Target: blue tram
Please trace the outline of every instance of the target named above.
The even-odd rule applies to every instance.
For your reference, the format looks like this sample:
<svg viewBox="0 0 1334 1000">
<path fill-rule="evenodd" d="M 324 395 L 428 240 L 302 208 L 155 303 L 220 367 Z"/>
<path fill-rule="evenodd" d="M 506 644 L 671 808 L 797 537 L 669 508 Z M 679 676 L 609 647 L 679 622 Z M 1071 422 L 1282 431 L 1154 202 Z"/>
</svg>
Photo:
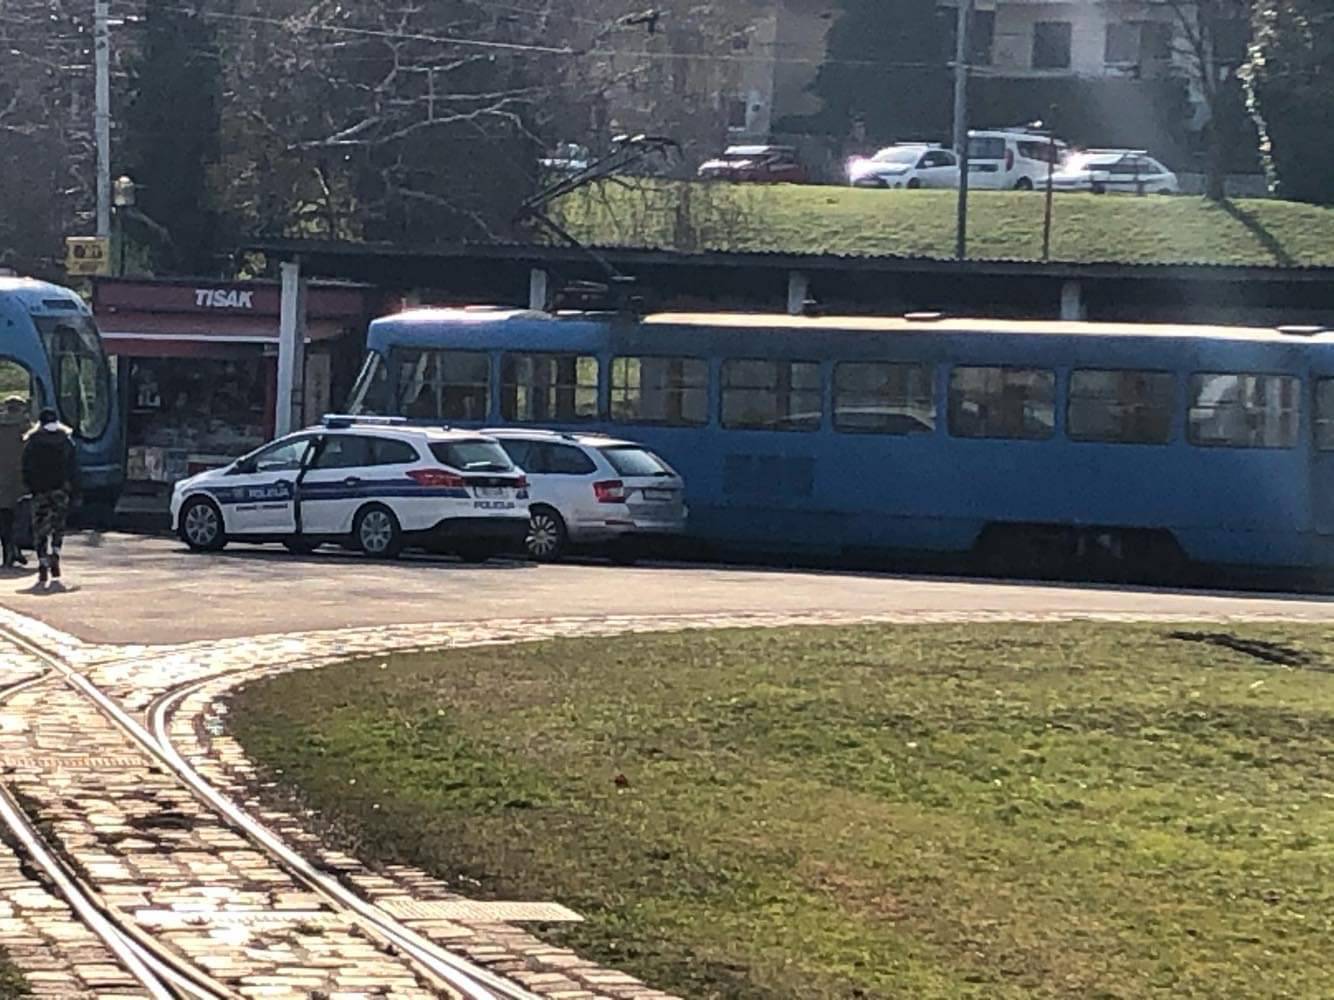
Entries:
<svg viewBox="0 0 1334 1000">
<path fill-rule="evenodd" d="M 1291 570 L 1334 568 L 1334 335 L 1307 328 L 1261 329 L 948 319 L 930 315 L 895 318 L 815 318 L 744 314 L 625 316 L 457 308 L 415 311 L 376 320 L 369 331 L 369 354 L 350 403 L 351 410 L 469 426 L 524 424 L 604 432 L 639 440 L 664 455 L 686 477 L 692 535 L 717 547 L 799 556 L 884 551 L 977 555 L 1037 573 L 1196 563 Z"/>
<path fill-rule="evenodd" d="M 124 483 L 124 449 L 114 386 L 100 336 L 88 306 L 71 290 L 35 280 L 0 276 L 0 396 L 20 395 L 28 399 L 34 421 L 41 406 L 55 406 L 65 424 L 72 429 L 81 468 L 85 517 L 105 522 L 116 502 Z"/>
</svg>

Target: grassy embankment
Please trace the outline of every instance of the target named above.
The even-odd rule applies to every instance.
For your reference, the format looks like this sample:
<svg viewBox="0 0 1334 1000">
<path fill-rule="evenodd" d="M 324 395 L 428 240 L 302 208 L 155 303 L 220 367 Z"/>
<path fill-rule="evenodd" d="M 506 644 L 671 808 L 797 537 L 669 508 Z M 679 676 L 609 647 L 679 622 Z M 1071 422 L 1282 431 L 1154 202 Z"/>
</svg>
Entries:
<svg viewBox="0 0 1334 1000">
<path fill-rule="evenodd" d="M 956 195 L 949 191 L 884 191 L 829 187 L 644 182 L 631 189 L 605 185 L 574 193 L 558 205 L 558 214 L 575 235 L 591 244 L 705 250 L 953 257 Z M 1240 200 L 1220 205 L 1192 196 L 1067 195 L 1054 198 L 1052 260 L 1072 262 L 1200 263 L 1334 267 L 1334 209 L 1274 200 Z M 969 256 L 978 259 L 1040 259 L 1044 200 L 1041 194 L 1018 192 L 974 192 L 970 202 Z"/>
<path fill-rule="evenodd" d="M 1068 624 L 781 630 L 557 642 L 366 661 L 254 683 L 233 700 L 233 726 L 253 756 L 354 837 L 364 856 L 419 863 L 479 896 L 562 900 L 588 917 L 581 927 L 550 929 L 551 936 L 690 998 L 979 997 L 1331 997 L 1334 982 L 1334 822 L 1334 628 L 1244 627 L 1234 634 L 1273 645 L 1238 651 L 1165 626 Z"/>
</svg>

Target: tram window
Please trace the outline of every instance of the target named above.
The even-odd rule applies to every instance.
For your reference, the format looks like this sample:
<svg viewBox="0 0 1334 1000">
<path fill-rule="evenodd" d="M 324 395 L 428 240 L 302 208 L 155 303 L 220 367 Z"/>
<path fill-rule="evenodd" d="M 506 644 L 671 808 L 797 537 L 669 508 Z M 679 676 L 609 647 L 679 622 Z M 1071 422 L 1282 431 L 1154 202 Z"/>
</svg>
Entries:
<svg viewBox="0 0 1334 1000">
<path fill-rule="evenodd" d="M 936 424 L 935 402 L 931 368 L 922 364 L 848 362 L 837 364 L 834 371 L 834 427 L 842 431 L 903 435 L 934 431 Z"/>
<path fill-rule="evenodd" d="M 397 366 L 399 402 L 398 413 L 411 419 L 483 421 L 488 417 L 490 401 L 490 360 L 487 353 L 409 349 L 395 351 L 393 357 Z"/>
<path fill-rule="evenodd" d="M 1334 378 L 1323 378 L 1316 381 L 1315 390 L 1315 441 L 1317 450 L 1326 451 L 1334 451 Z"/>
<path fill-rule="evenodd" d="M 503 419 L 520 422 L 573 421 L 597 419 L 598 413 L 599 362 L 595 356 L 564 354 L 527 354 L 509 353 L 502 358 L 502 383 L 501 410 Z"/>
<path fill-rule="evenodd" d="M 33 317 L 47 351 L 55 385 L 56 403 L 62 420 L 81 438 L 88 440 L 99 438 L 105 431 L 110 421 L 110 372 L 97 330 L 89 318 L 81 316 L 56 317 Z"/>
<path fill-rule="evenodd" d="M 610 390 L 611 417 L 613 421 L 629 423 L 650 423 L 680 426 L 698 426 L 708 423 L 708 363 L 700 359 L 681 357 L 615 357 L 611 363 Z"/>
<path fill-rule="evenodd" d="M 721 415 L 723 426 L 729 428 L 792 431 L 818 430 L 822 419 L 822 401 L 820 372 L 818 363 L 759 360 L 730 360 L 724 362 L 722 368 Z"/>
<path fill-rule="evenodd" d="M 352 414 L 393 415 L 389 387 L 389 367 L 380 353 L 372 352 L 368 356 L 353 388 L 348 412 Z"/>
<path fill-rule="evenodd" d="M 951 373 L 949 404 L 949 427 L 951 435 L 969 438 L 1046 439 L 1054 432 L 1054 373 L 1048 370 L 997 367 L 955 367 Z"/>
<path fill-rule="evenodd" d="M 36 385 L 29 370 L 19 363 L 6 359 L 0 359 L 0 407 L 8 398 L 15 397 L 23 399 L 30 412 L 35 409 L 33 400 L 36 390 Z M 30 414 L 35 418 L 35 413 Z"/>
<path fill-rule="evenodd" d="M 1189 440 L 1196 445 L 1253 448 L 1290 448 L 1297 444 L 1300 406 L 1300 379 L 1292 376 L 1228 373 L 1204 373 L 1192 376 L 1189 418 Z"/>
<path fill-rule="evenodd" d="M 1091 442 L 1162 444 L 1169 442 L 1175 405 L 1175 380 L 1171 373 L 1135 370 L 1075 370 L 1071 376 L 1067 416 L 1068 434 L 1073 440 Z"/>
</svg>

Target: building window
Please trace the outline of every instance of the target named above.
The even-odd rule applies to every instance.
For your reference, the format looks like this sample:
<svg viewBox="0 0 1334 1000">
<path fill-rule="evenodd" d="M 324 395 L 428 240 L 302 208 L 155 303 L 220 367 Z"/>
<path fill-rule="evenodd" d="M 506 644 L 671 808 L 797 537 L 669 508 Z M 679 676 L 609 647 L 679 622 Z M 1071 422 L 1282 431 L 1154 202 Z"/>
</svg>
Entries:
<svg viewBox="0 0 1334 1000">
<path fill-rule="evenodd" d="M 907 434 L 931 432 L 936 428 L 934 390 L 930 366 L 917 364 L 859 363 L 836 364 L 834 375 L 834 426 L 839 431 L 890 434 Z"/>
<path fill-rule="evenodd" d="M 995 11 L 973 9 L 969 33 L 969 61 L 971 65 L 987 66 L 992 64 L 995 32 Z M 954 8 L 939 8 L 938 17 L 942 18 L 939 36 L 944 46 L 943 60 L 952 65 L 956 57 L 957 39 L 957 14 Z"/>
<path fill-rule="evenodd" d="M 1140 25 L 1132 23 L 1108 23 L 1105 40 L 1104 62 L 1109 65 L 1120 65 L 1135 64 L 1139 63 Z"/>
<path fill-rule="evenodd" d="M 727 101 L 728 128 L 736 130 L 744 130 L 748 123 L 748 101 L 743 98 L 734 98 Z"/>
<path fill-rule="evenodd" d="M 474 352 L 407 349 L 395 351 L 393 357 L 397 364 L 399 400 L 398 412 L 409 419 L 482 421 L 487 418 L 490 402 L 490 358 L 485 352 Z"/>
<path fill-rule="evenodd" d="M 1189 438 L 1192 443 L 1207 446 L 1259 448 L 1286 448 L 1295 446 L 1298 437 L 1300 380 L 1291 376 L 1223 373 L 1193 375 L 1191 383 L 1191 404 L 1189 414 Z"/>
<path fill-rule="evenodd" d="M 758 360 L 732 360 L 722 363 L 721 413 L 723 426 L 728 428 L 791 431 L 805 431 L 818 429 L 823 418 L 819 367 L 817 363 Z"/>
<path fill-rule="evenodd" d="M 968 438 L 1044 439 L 1053 435 L 1055 373 L 1045 370 L 992 367 L 958 367 L 951 372 L 949 407 L 949 427 L 951 435 Z"/>
<path fill-rule="evenodd" d="M 519 422 L 574 421 L 595 419 L 598 415 L 598 393 L 599 365 L 596 357 L 560 354 L 505 354 L 502 360 L 502 386 L 501 409 L 503 419 Z"/>
<path fill-rule="evenodd" d="M 991 65 L 995 30 L 995 11 L 985 10 L 973 10 L 969 36 L 970 61 L 972 65 L 987 66 Z"/>
<path fill-rule="evenodd" d="M 1071 67 L 1071 23 L 1067 21 L 1041 21 L 1034 24 L 1032 59 L 1032 69 L 1065 69 Z"/>
<path fill-rule="evenodd" d="M 1085 371 L 1074 371 L 1071 376 L 1067 420 L 1069 437 L 1078 441 L 1118 443 L 1163 444 L 1170 440 L 1175 400 L 1175 379 L 1170 373 L 1130 370 Z"/>
<path fill-rule="evenodd" d="M 1156 20 L 1140 24 L 1140 64 L 1168 62 L 1172 57 L 1173 43 L 1173 24 Z M 1244 58 L 1244 45 L 1242 57 Z"/>
<path fill-rule="evenodd" d="M 698 426 L 708 423 L 708 363 L 700 359 L 680 357 L 616 357 L 611 361 L 610 394 L 611 417 L 614 422 L 646 423 L 681 426 Z"/>
</svg>

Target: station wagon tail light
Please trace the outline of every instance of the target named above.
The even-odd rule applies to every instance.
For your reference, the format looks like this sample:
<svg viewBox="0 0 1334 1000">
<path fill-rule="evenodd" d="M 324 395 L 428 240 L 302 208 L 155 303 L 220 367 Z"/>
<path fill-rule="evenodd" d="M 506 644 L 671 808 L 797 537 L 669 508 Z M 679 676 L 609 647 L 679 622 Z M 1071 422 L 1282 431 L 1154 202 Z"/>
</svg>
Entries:
<svg viewBox="0 0 1334 1000">
<path fill-rule="evenodd" d="M 618 479 L 593 483 L 593 487 L 598 503 L 621 503 L 625 501 L 625 494 L 624 483 Z"/>
<path fill-rule="evenodd" d="M 1013 149 L 1007 145 L 1005 152 L 1005 167 L 1006 171 L 1013 169 L 1015 161 L 1015 155 Z"/>
<path fill-rule="evenodd" d="M 420 485 L 429 488 L 462 488 L 466 485 L 464 480 L 461 476 L 442 469 L 413 469 L 406 474 Z"/>
</svg>

